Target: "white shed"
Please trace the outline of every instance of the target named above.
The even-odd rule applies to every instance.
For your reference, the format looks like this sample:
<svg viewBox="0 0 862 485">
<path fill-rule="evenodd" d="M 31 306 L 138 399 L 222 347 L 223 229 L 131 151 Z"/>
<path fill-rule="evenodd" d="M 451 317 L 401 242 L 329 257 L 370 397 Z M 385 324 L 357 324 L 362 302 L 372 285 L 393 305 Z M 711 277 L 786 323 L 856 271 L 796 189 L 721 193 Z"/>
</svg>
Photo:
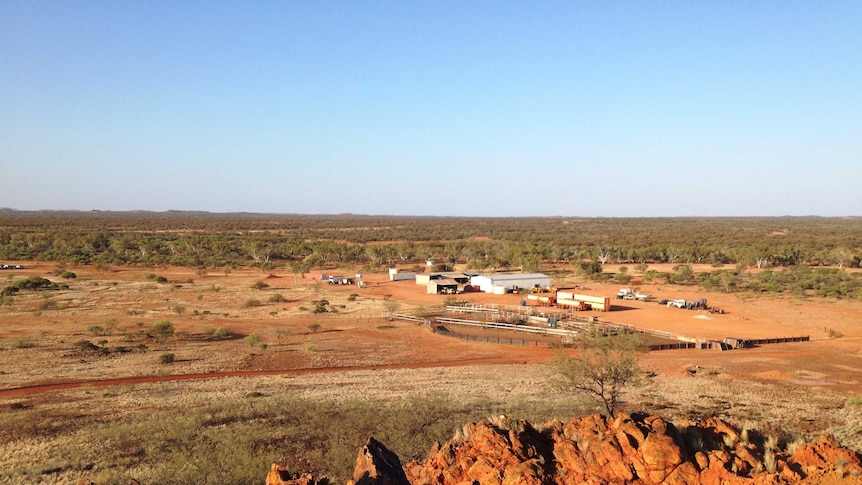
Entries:
<svg viewBox="0 0 862 485">
<path fill-rule="evenodd" d="M 528 274 L 506 274 L 473 276 L 470 281 L 470 284 L 481 289 L 481 291 L 488 293 L 502 293 L 516 288 L 531 288 L 537 284 L 544 288 L 551 285 L 551 277 L 541 273 L 530 273 Z"/>
</svg>

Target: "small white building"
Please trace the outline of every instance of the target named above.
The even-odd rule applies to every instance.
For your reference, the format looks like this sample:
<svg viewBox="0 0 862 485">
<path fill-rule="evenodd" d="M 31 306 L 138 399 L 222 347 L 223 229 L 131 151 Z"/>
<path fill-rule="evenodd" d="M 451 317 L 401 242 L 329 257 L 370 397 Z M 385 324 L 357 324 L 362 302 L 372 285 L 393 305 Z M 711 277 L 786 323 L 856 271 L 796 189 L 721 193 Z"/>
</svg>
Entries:
<svg viewBox="0 0 862 485">
<path fill-rule="evenodd" d="M 517 288 L 525 288 L 529 289 L 536 285 L 538 285 L 544 288 L 551 286 L 551 277 L 541 273 L 529 273 L 527 274 L 513 274 L 481 275 L 471 277 L 470 284 L 484 292 L 498 294 L 507 292 Z"/>
</svg>

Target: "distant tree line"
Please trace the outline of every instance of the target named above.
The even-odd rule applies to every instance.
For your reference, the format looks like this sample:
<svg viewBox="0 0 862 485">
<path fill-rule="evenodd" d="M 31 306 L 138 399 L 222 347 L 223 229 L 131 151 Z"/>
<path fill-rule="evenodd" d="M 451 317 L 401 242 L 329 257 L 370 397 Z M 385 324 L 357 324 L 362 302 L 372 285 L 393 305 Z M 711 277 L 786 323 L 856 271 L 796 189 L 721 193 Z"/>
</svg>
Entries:
<svg viewBox="0 0 862 485">
<path fill-rule="evenodd" d="M 629 264 L 633 266 L 666 263 L 677 265 L 709 264 L 719 269 L 729 264 L 741 269 L 806 266 L 859 267 L 862 254 L 862 218 L 585 218 L 490 218 L 343 216 L 302 216 L 298 215 L 118 212 L 34 212 L 0 211 L 0 260 L 53 260 L 75 264 L 103 264 L 147 266 L 174 265 L 202 268 L 222 268 L 256 266 L 264 270 L 283 266 L 297 274 L 310 268 L 360 264 L 373 268 L 422 263 L 428 259 L 442 265 L 466 264 L 470 269 L 537 271 L 541 264 L 560 263 L 576 266 L 583 261 L 605 265 Z"/>
</svg>

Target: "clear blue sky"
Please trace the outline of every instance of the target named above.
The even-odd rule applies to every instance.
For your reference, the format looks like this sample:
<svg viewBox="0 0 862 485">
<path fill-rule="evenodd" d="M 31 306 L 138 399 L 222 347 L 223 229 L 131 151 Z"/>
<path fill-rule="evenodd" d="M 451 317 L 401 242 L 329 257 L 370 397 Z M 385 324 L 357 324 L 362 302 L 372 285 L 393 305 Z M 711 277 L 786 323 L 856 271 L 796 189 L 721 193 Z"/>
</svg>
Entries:
<svg viewBox="0 0 862 485">
<path fill-rule="evenodd" d="M 21 209 L 175 210 L 422 215 L 518 216 L 538 215 L 633 216 L 862 215 L 862 3 L 858 1 L 640 1 L 636 2 L 324 1 L 221 2 L 213 1 L 5 1 L 0 2 L 0 206 Z"/>
</svg>

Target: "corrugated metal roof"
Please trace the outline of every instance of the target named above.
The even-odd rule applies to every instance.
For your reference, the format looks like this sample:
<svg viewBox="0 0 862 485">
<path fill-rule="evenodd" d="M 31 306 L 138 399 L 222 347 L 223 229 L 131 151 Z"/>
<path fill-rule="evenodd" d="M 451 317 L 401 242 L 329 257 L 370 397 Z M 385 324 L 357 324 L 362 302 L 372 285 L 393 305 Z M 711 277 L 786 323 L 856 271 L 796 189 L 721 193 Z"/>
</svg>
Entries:
<svg viewBox="0 0 862 485">
<path fill-rule="evenodd" d="M 492 281 L 505 281 L 512 280 L 529 279 L 550 278 L 550 276 L 540 273 L 531 273 L 527 274 L 513 274 L 491 275 L 484 275 Z"/>
<path fill-rule="evenodd" d="M 469 276 L 464 273 L 460 272 L 445 272 L 440 274 L 443 275 L 441 276 L 448 278 L 460 278 L 467 277 Z"/>
<path fill-rule="evenodd" d="M 442 278 L 441 279 L 433 280 L 428 283 L 430 284 L 440 286 L 457 286 L 458 282 L 454 280 L 450 279 Z"/>
</svg>

